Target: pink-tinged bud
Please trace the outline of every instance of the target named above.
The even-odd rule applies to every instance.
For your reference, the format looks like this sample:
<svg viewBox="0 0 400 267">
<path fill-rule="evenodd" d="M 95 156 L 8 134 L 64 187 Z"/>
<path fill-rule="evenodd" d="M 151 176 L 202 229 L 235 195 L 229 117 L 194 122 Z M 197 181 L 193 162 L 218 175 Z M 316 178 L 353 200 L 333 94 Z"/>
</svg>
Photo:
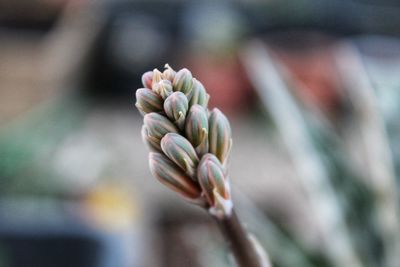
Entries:
<svg viewBox="0 0 400 267">
<path fill-rule="evenodd" d="M 186 120 L 185 130 L 186 136 L 191 143 L 194 147 L 198 155 L 202 156 L 203 155 L 208 152 L 208 119 L 207 112 L 205 108 L 201 106 L 196 104 L 191 107 Z"/>
<path fill-rule="evenodd" d="M 146 125 L 143 125 L 142 128 L 141 133 L 143 142 L 147 145 L 149 149 L 153 151 L 157 151 L 162 152 L 160 144 L 160 139 L 154 137 L 150 135 Z"/>
<path fill-rule="evenodd" d="M 209 96 L 206 92 L 206 91 L 203 85 L 199 81 L 194 78 L 193 79 L 192 96 L 190 100 L 189 106 L 192 106 L 196 104 L 203 106 L 205 108 L 206 108 L 208 104 Z"/>
<path fill-rule="evenodd" d="M 158 69 L 154 69 L 153 71 L 152 82 L 152 88 L 154 91 L 154 85 L 159 82 L 163 79 L 162 74 Z"/>
<path fill-rule="evenodd" d="M 192 95 L 192 91 L 193 79 L 191 72 L 188 69 L 184 68 L 180 70 L 176 73 L 176 74 L 173 81 L 173 90 L 175 91 L 179 91 L 183 93 L 187 96 L 188 99 L 190 99 Z"/>
<path fill-rule="evenodd" d="M 212 154 L 208 153 L 203 156 L 198 166 L 197 175 L 198 180 L 201 187 L 211 207 L 215 207 L 220 201 L 214 196 L 218 195 L 226 200 L 230 200 L 230 189 L 228 181 L 225 176 L 223 167 L 219 160 Z"/>
<path fill-rule="evenodd" d="M 165 64 L 165 68 L 166 68 L 163 73 L 164 80 L 165 79 L 166 79 L 172 82 L 173 82 L 174 78 L 175 78 L 176 72 L 168 65 L 170 64 Z"/>
<path fill-rule="evenodd" d="M 164 110 L 167 115 L 178 127 L 181 131 L 184 127 L 186 114 L 188 109 L 188 101 L 186 96 L 181 92 L 174 92 L 165 100 L 164 105 Z"/>
<path fill-rule="evenodd" d="M 229 122 L 225 115 L 218 109 L 214 108 L 210 114 L 209 119 L 209 152 L 215 155 L 224 165 L 229 155 L 230 150 L 232 145 L 231 130 Z"/>
<path fill-rule="evenodd" d="M 194 180 L 196 181 L 196 170 L 199 159 L 193 147 L 187 139 L 178 134 L 174 133 L 168 133 L 162 138 L 161 143 L 161 147 L 166 156 L 174 162 L 188 175 Z"/>
<path fill-rule="evenodd" d="M 163 111 L 163 101 L 161 97 L 157 94 L 151 90 L 146 88 L 141 88 L 136 91 L 136 100 L 137 100 L 135 105 L 141 113 L 142 115 L 153 112 L 159 112 Z"/>
<path fill-rule="evenodd" d="M 164 79 L 157 83 L 153 83 L 153 91 L 157 93 L 159 95 L 165 100 L 168 96 L 172 94 L 173 90 L 172 89 L 172 85 L 170 81 Z"/>
<path fill-rule="evenodd" d="M 150 170 L 154 177 L 155 177 L 162 183 L 185 198 L 193 199 L 198 199 L 201 195 L 201 191 L 198 185 L 194 182 L 186 175 L 170 160 L 165 156 L 159 153 L 155 153 L 151 152 L 149 155 L 149 160 Z"/>
<path fill-rule="evenodd" d="M 156 113 L 149 113 L 144 116 L 144 124 L 146 127 L 149 136 L 153 137 L 159 144 L 161 140 L 167 133 L 175 133 L 179 132 L 175 125 L 164 116 L 160 114 Z"/>
<path fill-rule="evenodd" d="M 152 89 L 152 85 L 153 73 L 152 71 L 149 71 L 145 72 L 142 76 L 141 81 L 142 79 L 142 83 L 145 88 Z"/>
</svg>

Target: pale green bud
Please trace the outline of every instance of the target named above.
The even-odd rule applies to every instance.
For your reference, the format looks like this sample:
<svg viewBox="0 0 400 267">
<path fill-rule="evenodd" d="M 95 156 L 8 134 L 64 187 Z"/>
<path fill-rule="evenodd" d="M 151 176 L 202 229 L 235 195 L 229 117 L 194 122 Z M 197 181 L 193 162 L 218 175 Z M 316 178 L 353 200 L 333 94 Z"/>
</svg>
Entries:
<svg viewBox="0 0 400 267">
<path fill-rule="evenodd" d="M 188 139 L 192 144 L 195 148 L 196 152 L 201 156 L 208 152 L 208 121 L 207 112 L 205 108 L 201 106 L 196 104 L 191 107 L 186 119 L 185 132 Z"/>
<path fill-rule="evenodd" d="M 149 71 L 145 72 L 142 76 L 141 81 L 142 79 L 142 83 L 145 88 L 152 89 L 152 85 L 153 73 L 152 71 Z"/>
<path fill-rule="evenodd" d="M 190 100 L 189 106 L 192 106 L 196 104 L 203 106 L 205 108 L 206 108 L 208 104 L 209 96 L 206 92 L 206 91 L 203 85 L 199 81 L 194 78 L 193 79 L 192 96 Z"/>
<path fill-rule="evenodd" d="M 173 90 L 172 89 L 172 85 L 170 81 L 168 80 L 163 79 L 157 83 L 153 83 L 153 91 L 157 93 L 159 95 L 165 100 L 168 96 L 172 94 Z"/>
<path fill-rule="evenodd" d="M 149 113 L 144 116 L 144 124 L 146 127 L 149 136 L 154 137 L 157 141 L 159 144 L 161 140 L 167 133 L 175 133 L 179 132 L 175 125 L 164 116 L 160 114 L 156 113 Z"/>
<path fill-rule="evenodd" d="M 150 89 L 145 88 L 141 88 L 136 91 L 136 103 L 135 105 L 141 113 L 142 115 L 153 112 L 159 112 L 163 111 L 163 101 L 161 97 Z"/>
<path fill-rule="evenodd" d="M 186 198 L 193 199 L 197 199 L 200 197 L 201 193 L 199 186 L 186 175 L 170 160 L 165 156 L 159 153 L 150 152 L 149 156 L 149 160 L 150 170 L 154 177 L 155 177 L 162 183 L 169 188 Z"/>
<path fill-rule="evenodd" d="M 158 69 L 154 69 L 153 71 L 152 82 L 152 88 L 154 91 L 154 85 L 161 81 L 163 78 L 162 74 Z"/>
<path fill-rule="evenodd" d="M 209 152 L 215 155 L 220 160 L 222 164 L 226 164 L 225 163 L 229 155 L 232 144 L 231 134 L 231 130 L 229 122 L 225 115 L 218 109 L 214 108 L 210 114 L 209 119 Z"/>
<path fill-rule="evenodd" d="M 164 110 L 167 115 L 178 127 L 181 131 L 184 127 L 186 114 L 188 109 L 188 101 L 186 96 L 181 92 L 174 92 L 165 100 L 164 105 Z"/>
<path fill-rule="evenodd" d="M 228 181 L 225 176 L 224 172 L 224 168 L 219 160 L 212 154 L 208 153 L 203 156 L 198 166 L 197 175 L 198 180 L 201 187 L 210 205 L 211 206 L 215 206 L 216 202 L 215 194 L 216 194 L 227 200 L 230 199 L 230 189 Z"/>
<path fill-rule="evenodd" d="M 143 142 L 147 145 L 150 150 L 154 151 L 158 151 L 162 152 L 160 144 L 160 139 L 157 138 L 150 135 L 146 125 L 143 125 L 142 127 L 141 134 Z"/>
<path fill-rule="evenodd" d="M 174 162 L 188 175 L 194 180 L 196 180 L 196 170 L 199 159 L 193 147 L 187 139 L 180 135 L 175 133 L 168 133 L 162 138 L 161 143 L 161 147 L 166 156 Z"/>
<path fill-rule="evenodd" d="M 165 68 L 166 68 L 163 73 L 164 80 L 165 79 L 166 79 L 172 82 L 173 82 L 174 78 L 176 74 L 176 72 L 168 65 L 170 64 L 165 64 Z"/>
<path fill-rule="evenodd" d="M 180 70 L 176 73 L 176 74 L 173 81 L 173 90 L 175 91 L 179 91 L 183 93 L 187 96 L 188 99 L 190 99 L 192 95 L 192 91 L 193 79 L 191 72 L 188 69 L 184 68 Z"/>
</svg>

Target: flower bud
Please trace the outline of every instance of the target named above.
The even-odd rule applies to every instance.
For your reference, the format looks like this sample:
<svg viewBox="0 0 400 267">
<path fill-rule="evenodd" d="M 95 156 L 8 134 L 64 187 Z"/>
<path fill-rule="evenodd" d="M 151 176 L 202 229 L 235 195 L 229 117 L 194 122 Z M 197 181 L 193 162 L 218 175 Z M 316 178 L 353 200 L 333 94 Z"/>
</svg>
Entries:
<svg viewBox="0 0 400 267">
<path fill-rule="evenodd" d="M 188 175 L 194 180 L 196 181 L 196 170 L 199 159 L 193 147 L 187 139 L 178 134 L 174 133 L 168 133 L 162 138 L 161 143 L 161 147 L 166 156 L 174 162 Z"/>
<path fill-rule="evenodd" d="M 208 104 L 209 96 L 206 92 L 206 91 L 203 85 L 199 81 L 194 78 L 193 79 L 192 96 L 190 100 L 189 106 L 192 106 L 196 104 L 203 106 L 205 108 L 206 108 Z"/>
<path fill-rule="evenodd" d="M 154 85 L 159 82 L 163 79 L 162 74 L 158 69 L 154 69 L 153 71 L 152 82 L 152 88 L 154 91 Z"/>
<path fill-rule="evenodd" d="M 218 195 L 224 199 L 229 200 L 230 198 L 230 191 L 229 184 L 226 178 L 224 173 L 224 169 L 222 165 L 215 155 L 208 153 L 203 156 L 198 166 L 197 175 L 198 180 L 201 187 L 208 201 L 211 206 L 215 206 L 216 202 L 221 202 L 214 196 Z"/>
<path fill-rule="evenodd" d="M 168 117 L 182 130 L 184 127 L 186 114 L 188 109 L 188 101 L 186 96 L 181 92 L 174 92 L 165 100 L 164 105 L 164 110 Z"/>
<path fill-rule="evenodd" d="M 136 103 L 135 105 L 142 114 L 142 115 L 153 112 L 159 112 L 163 111 L 163 101 L 161 97 L 157 94 L 151 90 L 146 88 L 141 88 L 136 91 Z"/>
<path fill-rule="evenodd" d="M 225 164 L 226 159 L 228 158 L 231 147 L 232 146 L 231 131 L 230 125 L 228 120 L 222 112 L 218 109 L 214 108 L 210 114 L 209 119 L 209 152 L 215 155 L 220 160 L 222 164 Z"/>
<path fill-rule="evenodd" d="M 179 70 L 176 74 L 173 81 L 173 90 L 182 92 L 186 95 L 188 99 L 190 99 L 192 95 L 192 87 L 193 81 L 191 72 L 188 69 L 184 68 L 180 70 Z"/>
<path fill-rule="evenodd" d="M 158 139 L 150 135 L 146 125 L 143 125 L 142 127 L 141 134 L 143 142 L 147 145 L 149 149 L 153 151 L 157 151 L 162 152 L 160 144 L 160 139 Z"/>
<path fill-rule="evenodd" d="M 142 79 L 142 83 L 145 88 L 152 89 L 152 85 L 153 73 L 152 71 L 149 71 L 145 72 L 142 76 L 141 81 Z"/>
<path fill-rule="evenodd" d="M 146 127 L 149 136 L 154 137 L 157 141 L 159 144 L 161 140 L 167 133 L 171 133 L 172 132 L 177 134 L 178 130 L 174 124 L 165 117 L 163 115 L 156 113 L 149 113 L 144 116 L 144 124 Z"/>
<path fill-rule="evenodd" d="M 164 80 L 165 79 L 166 79 L 172 82 L 173 82 L 174 78 L 176 74 L 176 72 L 168 65 L 170 64 L 165 64 L 165 68 L 166 68 L 163 73 Z"/>
<path fill-rule="evenodd" d="M 194 182 L 187 176 L 170 160 L 165 156 L 159 153 L 150 152 L 149 156 L 149 160 L 150 170 L 154 177 L 155 177 L 163 184 L 181 195 L 186 198 L 192 199 L 196 199 L 200 197 L 201 191 L 198 185 Z"/>
<path fill-rule="evenodd" d="M 196 104 L 191 107 L 186 120 L 185 130 L 186 136 L 191 143 L 195 148 L 196 152 L 201 156 L 208 152 L 208 123 L 207 112 L 205 108 L 201 106 Z"/>
<path fill-rule="evenodd" d="M 172 95 L 172 85 L 170 81 L 169 80 L 165 80 L 163 79 L 157 83 L 153 84 L 153 91 L 157 93 L 159 95 L 165 100 L 171 93 Z"/>
</svg>

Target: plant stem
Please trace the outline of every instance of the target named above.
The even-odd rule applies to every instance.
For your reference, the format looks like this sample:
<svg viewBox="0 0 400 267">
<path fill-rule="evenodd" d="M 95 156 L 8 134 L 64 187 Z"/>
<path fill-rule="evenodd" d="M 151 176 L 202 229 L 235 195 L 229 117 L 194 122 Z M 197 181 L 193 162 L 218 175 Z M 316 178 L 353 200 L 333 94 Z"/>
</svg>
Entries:
<svg viewBox="0 0 400 267">
<path fill-rule="evenodd" d="M 226 217 L 220 218 L 214 217 L 217 221 L 220 229 L 222 233 L 227 244 L 232 252 L 239 267 L 267 267 L 261 261 L 260 257 L 257 253 L 253 244 L 248 237 L 247 233 L 241 224 L 234 210 L 233 209 L 231 215 Z"/>
</svg>

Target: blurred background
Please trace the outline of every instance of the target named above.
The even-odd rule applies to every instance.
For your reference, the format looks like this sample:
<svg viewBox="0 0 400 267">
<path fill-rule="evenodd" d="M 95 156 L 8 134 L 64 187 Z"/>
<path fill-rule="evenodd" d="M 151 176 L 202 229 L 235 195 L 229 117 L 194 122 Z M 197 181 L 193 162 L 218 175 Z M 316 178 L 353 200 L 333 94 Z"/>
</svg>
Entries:
<svg viewBox="0 0 400 267">
<path fill-rule="evenodd" d="M 140 88 L 141 74 L 168 63 L 176 70 L 186 67 L 203 83 L 211 96 L 210 106 L 217 106 L 228 115 L 232 125 L 234 143 L 230 167 L 234 201 L 247 228 L 259 238 L 275 267 L 400 267 L 400 226 L 399 216 L 400 152 L 400 4 L 394 0 L 356 0 L 180 1 L 0 0 L 0 267 L 84 266 L 89 267 L 175 267 L 230 266 L 226 249 L 215 226 L 205 213 L 191 206 L 163 187 L 149 173 L 146 149 L 140 138 L 142 118 L 134 106 L 135 89 Z"/>
</svg>

